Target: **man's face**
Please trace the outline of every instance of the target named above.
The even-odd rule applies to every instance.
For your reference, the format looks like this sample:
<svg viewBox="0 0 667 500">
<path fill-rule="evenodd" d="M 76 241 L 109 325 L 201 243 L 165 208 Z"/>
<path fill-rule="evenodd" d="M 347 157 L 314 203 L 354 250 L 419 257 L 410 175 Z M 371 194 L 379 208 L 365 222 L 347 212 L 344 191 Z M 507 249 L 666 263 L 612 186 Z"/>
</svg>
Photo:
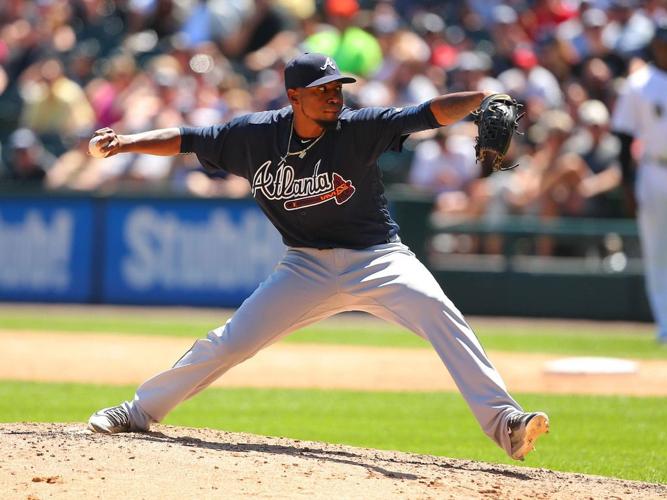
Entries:
<svg viewBox="0 0 667 500">
<path fill-rule="evenodd" d="M 327 128 L 335 126 L 343 106 L 342 84 L 339 82 L 331 82 L 320 86 L 294 89 L 288 91 L 293 107 L 297 107 L 305 116 L 319 124 L 321 126 Z"/>
</svg>

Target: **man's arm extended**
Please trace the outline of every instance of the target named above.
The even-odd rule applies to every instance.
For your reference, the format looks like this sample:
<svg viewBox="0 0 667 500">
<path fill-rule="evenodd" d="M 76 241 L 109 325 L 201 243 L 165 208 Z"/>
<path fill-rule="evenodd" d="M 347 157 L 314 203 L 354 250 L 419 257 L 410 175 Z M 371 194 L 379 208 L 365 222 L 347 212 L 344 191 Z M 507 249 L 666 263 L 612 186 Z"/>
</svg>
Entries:
<svg viewBox="0 0 667 500">
<path fill-rule="evenodd" d="M 466 91 L 464 92 L 458 92 L 439 96 L 432 99 L 430 104 L 431 110 L 439 124 L 445 126 L 459 121 L 478 108 L 484 98 L 494 93 L 487 91 Z"/>
<path fill-rule="evenodd" d="M 93 137 L 102 136 L 102 151 L 106 153 L 106 157 L 128 152 L 164 156 L 172 156 L 180 153 L 181 139 L 180 128 L 173 128 L 157 129 L 139 133 L 126 135 L 118 134 L 110 128 L 104 128 L 96 131 Z"/>
</svg>

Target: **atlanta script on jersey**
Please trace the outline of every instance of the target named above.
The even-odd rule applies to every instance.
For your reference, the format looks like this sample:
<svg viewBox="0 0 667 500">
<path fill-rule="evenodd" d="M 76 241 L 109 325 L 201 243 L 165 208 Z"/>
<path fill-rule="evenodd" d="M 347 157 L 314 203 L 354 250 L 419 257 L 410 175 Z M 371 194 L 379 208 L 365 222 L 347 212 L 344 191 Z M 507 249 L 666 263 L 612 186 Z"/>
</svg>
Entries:
<svg viewBox="0 0 667 500">
<path fill-rule="evenodd" d="M 343 179 L 338 173 L 318 172 L 321 163 L 320 159 L 315 166 L 315 170 L 312 176 L 297 178 L 293 167 L 282 162 L 274 172 L 271 171 L 271 161 L 267 161 L 256 171 L 251 184 L 253 196 L 257 197 L 259 193 L 270 200 L 285 200 L 283 205 L 286 210 L 295 210 L 333 201 L 338 205 L 345 203 L 354 193 L 355 189 L 351 181 Z"/>
</svg>

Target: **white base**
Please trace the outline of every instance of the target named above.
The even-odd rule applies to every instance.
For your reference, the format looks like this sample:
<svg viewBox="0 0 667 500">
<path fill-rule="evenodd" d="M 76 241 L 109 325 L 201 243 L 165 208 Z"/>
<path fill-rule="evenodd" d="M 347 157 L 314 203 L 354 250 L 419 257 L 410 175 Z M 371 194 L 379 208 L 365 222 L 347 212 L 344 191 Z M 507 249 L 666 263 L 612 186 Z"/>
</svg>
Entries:
<svg viewBox="0 0 667 500">
<path fill-rule="evenodd" d="M 559 359 L 545 363 L 545 372 L 552 374 L 629 374 L 638 372 L 638 364 L 633 361 L 615 358 L 595 357 L 574 357 Z"/>
</svg>

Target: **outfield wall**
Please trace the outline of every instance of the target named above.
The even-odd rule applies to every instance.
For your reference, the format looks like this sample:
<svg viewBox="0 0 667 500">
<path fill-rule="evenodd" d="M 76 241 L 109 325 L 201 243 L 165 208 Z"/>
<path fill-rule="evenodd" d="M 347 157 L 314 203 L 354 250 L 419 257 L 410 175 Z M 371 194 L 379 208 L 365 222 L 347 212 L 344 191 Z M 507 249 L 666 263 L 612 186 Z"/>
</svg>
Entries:
<svg viewBox="0 0 667 500">
<path fill-rule="evenodd" d="M 218 307 L 237 307 L 271 271 L 286 250 L 279 236 L 252 199 L 207 199 L 183 197 L 48 195 L 38 194 L 0 194 L 0 301 L 13 301 L 213 306 Z M 542 269 L 525 272 L 517 269 L 489 270 L 482 268 L 444 268 L 427 255 L 428 240 L 438 231 L 429 220 L 433 200 L 392 193 L 392 212 L 401 226 L 401 237 L 431 270 L 446 292 L 463 312 L 469 314 L 651 321 L 651 315 L 645 293 L 642 273 L 637 269 L 611 273 L 594 271 L 546 272 Z M 635 233 L 633 224 L 623 224 L 625 233 Z"/>
<path fill-rule="evenodd" d="M 265 218 L 252 200 L 229 200 L 137 198 L 98 198 L 36 195 L 0 198 L 0 300 L 13 301 L 80 302 L 139 304 L 178 304 L 234 307 L 239 305 L 271 271 L 285 250 L 278 233 Z"/>
</svg>

